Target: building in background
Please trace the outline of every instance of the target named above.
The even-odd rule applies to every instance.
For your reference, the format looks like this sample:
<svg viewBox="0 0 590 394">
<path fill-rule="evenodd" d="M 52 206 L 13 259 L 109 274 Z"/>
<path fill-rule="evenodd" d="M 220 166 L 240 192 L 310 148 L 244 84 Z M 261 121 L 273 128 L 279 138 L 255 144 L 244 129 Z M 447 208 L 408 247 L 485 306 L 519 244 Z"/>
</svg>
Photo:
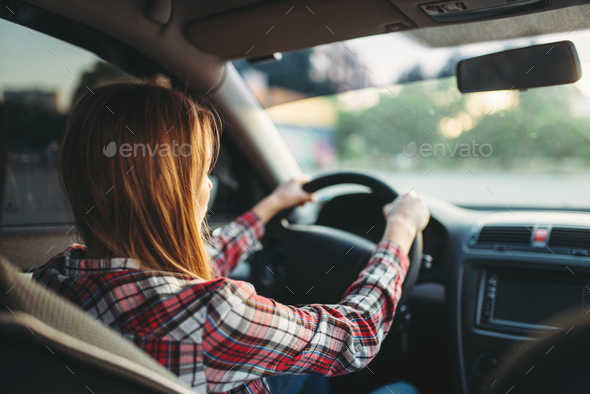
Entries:
<svg viewBox="0 0 590 394">
<path fill-rule="evenodd" d="M 305 172 L 312 173 L 337 167 L 338 158 L 336 132 L 337 111 L 332 98 L 317 97 L 282 105 L 278 105 L 267 109 L 268 114 L 273 120 L 299 164 Z"/>
<path fill-rule="evenodd" d="M 4 91 L 3 96 L 3 102 L 16 102 L 28 106 L 37 106 L 57 113 L 57 93 L 54 91 L 28 90 L 20 90 L 18 91 Z"/>
</svg>

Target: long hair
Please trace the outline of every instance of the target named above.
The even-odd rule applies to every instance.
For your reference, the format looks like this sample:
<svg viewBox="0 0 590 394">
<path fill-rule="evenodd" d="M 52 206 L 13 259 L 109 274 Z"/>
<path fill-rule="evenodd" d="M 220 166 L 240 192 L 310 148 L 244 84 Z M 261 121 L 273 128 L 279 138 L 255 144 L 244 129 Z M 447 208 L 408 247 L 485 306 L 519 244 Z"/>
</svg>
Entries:
<svg viewBox="0 0 590 394">
<path fill-rule="evenodd" d="M 80 235 L 88 247 L 98 246 L 106 249 L 107 257 L 123 257 L 139 259 L 143 268 L 179 272 L 207 280 L 213 277 L 202 224 L 198 220 L 205 215 L 206 206 L 199 206 L 198 196 L 212 161 L 215 160 L 219 140 L 218 117 L 211 111 L 184 94 L 162 86 L 130 83 L 117 83 L 98 88 L 84 96 L 71 112 L 63 139 L 59 163 L 60 181 L 69 199 Z"/>
</svg>

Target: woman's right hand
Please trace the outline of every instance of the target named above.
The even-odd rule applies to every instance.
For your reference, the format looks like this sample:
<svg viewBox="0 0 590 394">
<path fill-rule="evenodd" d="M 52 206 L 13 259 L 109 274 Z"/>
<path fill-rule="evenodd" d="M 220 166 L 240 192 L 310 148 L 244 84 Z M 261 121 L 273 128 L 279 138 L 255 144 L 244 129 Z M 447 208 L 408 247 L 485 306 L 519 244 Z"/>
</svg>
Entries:
<svg viewBox="0 0 590 394">
<path fill-rule="evenodd" d="M 385 232 L 383 238 L 391 240 L 395 242 L 407 253 L 408 253 L 415 237 L 417 232 L 423 230 L 429 221 L 430 214 L 423 197 L 412 191 L 408 193 L 397 197 L 392 203 L 386 204 L 383 208 L 383 212 L 386 217 L 387 222 Z"/>
</svg>

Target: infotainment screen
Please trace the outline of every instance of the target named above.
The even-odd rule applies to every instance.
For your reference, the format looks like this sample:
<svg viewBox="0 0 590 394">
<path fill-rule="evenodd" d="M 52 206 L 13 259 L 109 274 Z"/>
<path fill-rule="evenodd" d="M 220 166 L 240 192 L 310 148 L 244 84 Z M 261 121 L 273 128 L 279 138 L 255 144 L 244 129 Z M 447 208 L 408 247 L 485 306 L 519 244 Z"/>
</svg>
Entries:
<svg viewBox="0 0 590 394">
<path fill-rule="evenodd" d="M 579 282 L 572 282 L 523 277 L 499 274 L 494 276 L 497 282 L 495 294 L 493 299 L 489 323 L 523 327 L 540 325 L 552 316 L 574 309 L 581 310 L 583 301 L 584 285 Z"/>
</svg>

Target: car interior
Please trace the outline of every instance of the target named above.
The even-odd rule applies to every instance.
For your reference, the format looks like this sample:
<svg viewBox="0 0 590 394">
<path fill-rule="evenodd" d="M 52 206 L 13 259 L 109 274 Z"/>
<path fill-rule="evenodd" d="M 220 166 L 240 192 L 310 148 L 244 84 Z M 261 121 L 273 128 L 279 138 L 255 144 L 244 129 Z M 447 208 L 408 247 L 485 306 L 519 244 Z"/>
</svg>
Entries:
<svg viewBox="0 0 590 394">
<path fill-rule="evenodd" d="M 590 75 L 590 4 L 587 0 L 470 0 L 456 1 L 398 0 L 232 1 L 140 0 L 89 2 L 78 0 L 5 0 L 0 8 L 0 113 L 2 209 L 0 213 L 0 347 L 2 352 L 0 387 L 1 392 L 111 392 L 188 393 L 194 391 L 120 335 L 31 280 L 31 273 L 77 240 L 74 221 L 58 182 L 56 162 L 69 109 L 78 99 L 100 85 L 116 81 L 141 81 L 176 88 L 215 108 L 223 118 L 220 152 L 211 177 L 213 185 L 208 223 L 213 232 L 253 206 L 279 184 L 307 172 L 314 179 L 304 187 L 317 195 L 316 201 L 277 215 L 267 226 L 262 250 L 245 257 L 229 277 L 253 283 L 258 293 L 289 305 L 337 302 L 368 261 L 386 226 L 381 207 L 411 189 L 424 195 L 432 218 L 410 249 L 410 266 L 392 328 L 375 359 L 362 371 L 328 379 L 333 393 L 367 393 L 389 382 L 403 380 L 414 384 L 421 393 L 584 393 L 589 386 L 590 276 Z"/>
</svg>

